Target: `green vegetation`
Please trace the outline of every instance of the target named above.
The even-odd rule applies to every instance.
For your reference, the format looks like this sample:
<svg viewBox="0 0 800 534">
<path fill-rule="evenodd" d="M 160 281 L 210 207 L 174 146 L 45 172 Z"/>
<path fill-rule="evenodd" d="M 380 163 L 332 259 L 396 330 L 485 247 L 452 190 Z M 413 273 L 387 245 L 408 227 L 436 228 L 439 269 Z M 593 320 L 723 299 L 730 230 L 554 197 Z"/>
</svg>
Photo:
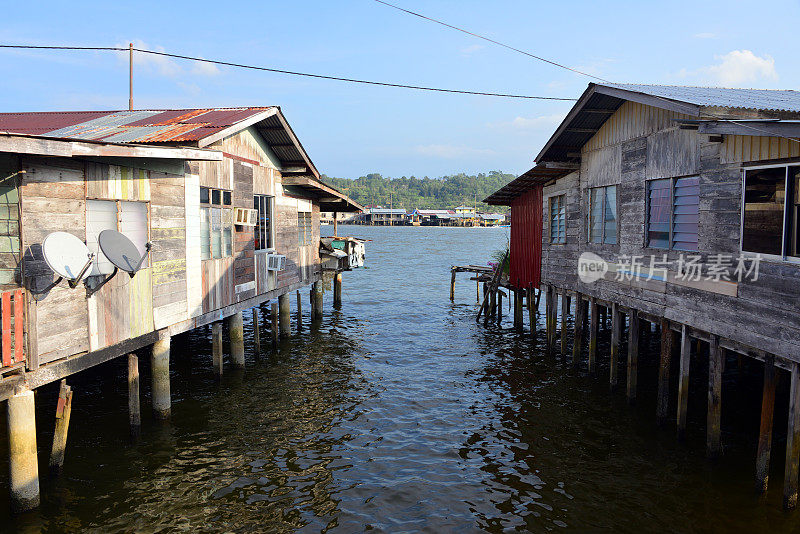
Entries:
<svg viewBox="0 0 800 534">
<path fill-rule="evenodd" d="M 503 207 L 491 207 L 480 202 L 485 198 L 515 178 L 517 176 L 493 170 L 487 174 L 481 173 L 476 176 L 470 176 L 463 173 L 439 178 L 419 178 L 413 177 L 390 178 L 374 173 L 355 179 L 329 177 L 322 174 L 322 180 L 338 189 L 362 205 L 380 205 L 387 208 L 392 203 L 394 208 L 417 209 L 452 209 L 461 205 L 474 206 L 477 197 L 479 211 L 504 211 Z"/>
</svg>

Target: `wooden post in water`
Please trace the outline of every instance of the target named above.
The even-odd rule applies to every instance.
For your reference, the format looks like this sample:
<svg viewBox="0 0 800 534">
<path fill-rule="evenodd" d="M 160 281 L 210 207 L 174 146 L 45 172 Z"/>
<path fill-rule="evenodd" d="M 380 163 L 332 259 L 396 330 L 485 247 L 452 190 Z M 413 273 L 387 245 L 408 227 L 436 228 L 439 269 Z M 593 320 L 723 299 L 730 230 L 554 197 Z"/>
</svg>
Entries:
<svg viewBox="0 0 800 534">
<path fill-rule="evenodd" d="M 496 297 L 496 302 L 493 298 L 492 303 L 495 311 L 492 313 L 496 313 L 497 322 L 499 325 L 502 321 L 503 311 L 502 307 L 503 293 L 497 290 Z"/>
<path fill-rule="evenodd" d="M 36 438 L 35 407 L 34 394 L 32 390 L 23 389 L 12 396 L 7 400 L 7 411 L 9 466 L 9 481 L 12 512 L 19 513 L 28 511 L 40 506 L 40 497 Z"/>
<path fill-rule="evenodd" d="M 212 361 L 214 370 L 217 377 L 221 377 L 223 373 L 223 353 L 222 330 L 222 324 L 219 320 L 212 324 Z"/>
<path fill-rule="evenodd" d="M 49 472 L 51 476 L 57 476 L 61 474 L 63 467 L 68 430 L 71 412 L 72 391 L 70 386 L 66 385 L 66 380 L 61 379 L 59 396 L 56 408 L 56 417 L 54 433 L 49 465 Z"/>
<path fill-rule="evenodd" d="M 632 404 L 636 401 L 638 370 L 638 362 L 640 329 L 640 320 L 638 314 L 638 310 L 630 309 L 630 320 L 628 346 L 627 373 L 627 387 L 626 394 L 628 402 Z"/>
<path fill-rule="evenodd" d="M 574 338 L 572 356 L 573 365 L 578 365 L 581 359 L 583 340 L 584 323 L 586 316 L 586 306 L 581 293 L 576 293 L 575 302 Z"/>
<path fill-rule="evenodd" d="M 313 298 L 312 311 L 312 315 L 315 320 L 321 320 L 323 317 L 323 291 L 322 280 L 312 283 Z"/>
<path fill-rule="evenodd" d="M 554 335 L 555 323 L 553 319 L 554 312 L 553 308 L 555 303 L 554 295 L 555 295 L 554 289 L 552 285 L 548 284 L 545 291 L 546 317 L 545 316 L 546 330 L 546 344 L 548 353 L 551 354 L 554 347 Z"/>
<path fill-rule="evenodd" d="M 789 412 L 786 447 L 785 473 L 783 502 L 785 509 L 790 510 L 796 508 L 798 495 L 798 462 L 800 454 L 800 364 L 791 361 Z"/>
<path fill-rule="evenodd" d="M 561 302 L 561 324 L 560 331 L 561 355 L 566 357 L 567 351 L 567 321 L 570 309 L 570 299 L 565 289 L 562 293 Z"/>
<path fill-rule="evenodd" d="M 273 347 L 274 348 L 278 347 L 279 317 L 279 312 L 278 305 L 275 301 L 271 305 L 271 336 Z"/>
<path fill-rule="evenodd" d="M 763 385 L 761 415 L 756 464 L 756 490 L 760 493 L 765 493 L 768 487 L 769 469 L 771 451 L 774 407 L 776 386 L 776 370 L 773 356 L 767 356 L 764 365 L 764 381 Z"/>
<path fill-rule="evenodd" d="M 666 422 L 668 418 L 669 402 L 669 377 L 674 336 L 668 320 L 662 317 L 661 322 L 661 329 L 660 362 L 659 366 L 658 385 L 656 418 L 659 425 L 663 426 Z"/>
<path fill-rule="evenodd" d="M 230 316 L 226 319 L 231 349 L 231 359 L 234 366 L 241 367 L 245 366 L 244 344 L 243 327 L 243 317 L 242 312 L 237 312 Z"/>
<path fill-rule="evenodd" d="M 451 268 L 451 277 L 450 294 L 450 298 L 451 302 L 454 302 L 455 298 L 455 290 L 456 276 L 456 272 L 455 270 Z"/>
<path fill-rule="evenodd" d="M 500 309 L 498 309 L 498 301 L 501 303 L 502 299 L 501 295 L 498 290 L 497 292 L 492 292 L 489 289 L 489 298 L 490 316 L 494 317 L 502 314 L 502 303 L 500 305 Z"/>
<path fill-rule="evenodd" d="M 334 276 L 333 287 L 334 294 L 333 297 L 334 305 L 337 309 L 341 308 L 342 302 L 342 272 L 336 272 Z"/>
<path fill-rule="evenodd" d="M 524 294 L 522 289 L 516 289 L 515 292 L 515 318 L 516 328 L 518 332 L 522 332 L 524 327 Z"/>
<path fill-rule="evenodd" d="M 476 303 L 480 303 L 480 281 L 476 275 Z"/>
<path fill-rule="evenodd" d="M 298 289 L 296 292 L 297 310 L 297 327 L 298 331 L 302 329 L 302 298 L 301 293 Z"/>
<path fill-rule="evenodd" d="M 171 412 L 170 373 L 169 371 L 171 338 L 167 333 L 162 335 L 151 347 L 151 396 L 153 413 L 156 419 L 163 421 L 169 419 Z"/>
<path fill-rule="evenodd" d="M 254 354 L 259 357 L 260 354 L 260 333 L 259 310 L 257 306 L 252 309 L 253 335 L 254 333 Z"/>
<path fill-rule="evenodd" d="M 721 408 L 722 376 L 723 370 L 722 363 L 724 355 L 724 350 L 719 345 L 719 337 L 715 335 L 711 335 L 709 343 L 709 366 L 707 428 L 707 456 L 710 458 L 715 458 L 719 455 L 721 447 L 720 443 L 721 435 Z"/>
<path fill-rule="evenodd" d="M 535 338 L 536 332 L 536 311 L 533 303 L 534 295 L 534 289 L 529 286 L 528 291 L 527 299 L 528 307 L 529 319 L 531 335 Z"/>
<path fill-rule="evenodd" d="M 290 321 L 290 304 L 288 294 L 283 294 L 278 297 L 280 319 L 279 323 L 281 336 L 291 334 Z"/>
<path fill-rule="evenodd" d="M 590 297 L 590 310 L 591 314 L 590 321 L 589 344 L 589 368 L 595 369 L 597 356 L 599 331 L 599 307 L 595 297 Z"/>
<path fill-rule="evenodd" d="M 135 440 L 139 438 L 141 431 L 141 417 L 140 394 L 138 363 L 138 357 L 132 353 L 128 355 L 128 375 L 129 411 L 130 433 L 131 438 Z"/>
<path fill-rule="evenodd" d="M 620 312 L 618 303 L 614 302 L 611 308 L 611 336 L 610 359 L 610 363 L 609 382 L 612 389 L 616 388 L 618 384 L 618 370 L 619 354 L 621 335 L 623 316 Z"/>
<path fill-rule="evenodd" d="M 678 400 L 677 409 L 677 432 L 679 440 L 685 438 L 689 382 L 691 340 L 686 324 L 681 326 L 681 348 L 679 364 Z"/>
</svg>

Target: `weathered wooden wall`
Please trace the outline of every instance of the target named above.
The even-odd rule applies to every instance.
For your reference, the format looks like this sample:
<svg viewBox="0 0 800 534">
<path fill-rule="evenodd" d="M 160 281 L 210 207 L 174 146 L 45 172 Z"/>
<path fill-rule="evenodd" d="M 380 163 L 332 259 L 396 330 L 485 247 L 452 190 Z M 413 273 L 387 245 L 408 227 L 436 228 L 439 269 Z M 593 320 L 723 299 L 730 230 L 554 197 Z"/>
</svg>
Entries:
<svg viewBox="0 0 800 534">
<path fill-rule="evenodd" d="M 19 200 L 18 184 L 21 179 L 19 157 L 11 154 L 0 154 L 0 287 L 15 287 L 20 279 L 19 265 L 21 257 L 19 214 L 18 204 Z"/>
<path fill-rule="evenodd" d="M 734 137 L 723 143 L 709 142 L 707 136 L 676 128 L 668 112 L 650 111 L 626 102 L 583 149 L 581 169 L 544 188 L 543 221 L 542 281 L 683 323 L 800 362 L 800 266 L 784 262 L 761 260 L 759 280 L 734 283 L 701 281 L 696 283 L 681 282 L 670 276 L 667 281 L 614 281 L 613 272 L 593 284 L 583 284 L 577 277 L 578 255 L 585 250 L 595 252 L 608 261 L 616 262 L 620 255 L 663 256 L 674 263 L 681 251 L 645 247 L 646 183 L 647 179 L 699 175 L 700 196 L 699 217 L 699 254 L 705 263 L 712 254 L 729 254 L 736 258 L 740 252 L 740 231 L 742 175 L 739 160 L 763 156 L 764 152 L 733 150 Z M 587 243 L 588 187 L 618 185 L 618 217 L 619 245 Z M 550 245 L 548 198 L 566 192 L 567 243 Z"/>
</svg>

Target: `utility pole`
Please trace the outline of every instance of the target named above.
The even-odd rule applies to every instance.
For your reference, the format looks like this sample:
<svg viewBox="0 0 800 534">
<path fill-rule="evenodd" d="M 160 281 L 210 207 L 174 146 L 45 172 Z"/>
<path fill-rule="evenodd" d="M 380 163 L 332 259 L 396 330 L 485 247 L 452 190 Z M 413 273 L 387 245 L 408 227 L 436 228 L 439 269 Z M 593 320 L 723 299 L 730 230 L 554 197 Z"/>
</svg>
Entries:
<svg viewBox="0 0 800 534">
<path fill-rule="evenodd" d="M 133 44 L 129 42 L 129 110 L 132 111 L 133 109 L 133 85 L 132 81 L 133 71 Z"/>
</svg>

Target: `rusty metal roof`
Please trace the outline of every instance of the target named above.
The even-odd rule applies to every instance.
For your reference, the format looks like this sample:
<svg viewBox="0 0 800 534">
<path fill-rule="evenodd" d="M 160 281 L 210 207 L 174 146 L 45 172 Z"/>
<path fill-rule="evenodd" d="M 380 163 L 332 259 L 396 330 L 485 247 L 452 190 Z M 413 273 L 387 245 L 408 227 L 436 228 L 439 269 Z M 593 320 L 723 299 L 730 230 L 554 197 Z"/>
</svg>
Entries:
<svg viewBox="0 0 800 534">
<path fill-rule="evenodd" d="M 0 113 L 0 130 L 21 133 L 37 134 L 79 140 L 102 140 L 131 143 L 158 143 L 182 141 L 197 141 L 265 111 L 271 107 L 248 107 L 243 108 L 186 109 L 178 110 L 145 110 L 123 111 Z"/>
<path fill-rule="evenodd" d="M 283 166 L 296 168 L 288 173 L 320 177 L 318 172 L 277 106 L 261 107 L 213 108 L 160 110 L 55 112 L 0 113 L 0 131 L 38 135 L 67 139 L 120 143 L 205 146 L 219 139 L 218 134 L 235 133 L 238 124 L 243 128 L 253 125 L 264 138 Z"/>
</svg>

